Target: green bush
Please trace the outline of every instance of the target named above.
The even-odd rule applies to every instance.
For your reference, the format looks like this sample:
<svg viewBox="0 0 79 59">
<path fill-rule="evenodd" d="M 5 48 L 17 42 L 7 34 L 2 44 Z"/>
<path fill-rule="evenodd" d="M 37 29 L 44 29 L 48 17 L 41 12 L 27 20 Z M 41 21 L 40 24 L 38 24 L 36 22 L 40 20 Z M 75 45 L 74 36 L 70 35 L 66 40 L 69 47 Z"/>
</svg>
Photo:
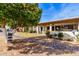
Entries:
<svg viewBox="0 0 79 59">
<path fill-rule="evenodd" d="M 52 36 L 55 40 L 58 36 L 58 34 L 57 33 L 53 33 Z"/>
<path fill-rule="evenodd" d="M 61 41 L 63 37 L 64 36 L 62 32 L 60 32 L 58 33 L 58 37 Z"/>
<path fill-rule="evenodd" d="M 58 36 L 58 34 L 54 33 L 53 35 L 54 37 Z"/>
<path fill-rule="evenodd" d="M 68 39 L 66 40 L 68 41 L 72 41 L 74 40 Z"/>
<path fill-rule="evenodd" d="M 77 37 L 78 41 L 79 39 L 79 34 L 75 36 Z"/>
<path fill-rule="evenodd" d="M 36 31 L 31 30 L 30 33 L 36 33 Z"/>
<path fill-rule="evenodd" d="M 49 37 L 50 35 L 50 31 L 46 31 L 46 36 Z"/>
<path fill-rule="evenodd" d="M 52 34 L 51 36 L 50 31 L 46 31 L 46 35 L 48 38 L 52 38 Z"/>
<path fill-rule="evenodd" d="M 51 34 L 50 33 L 49 38 L 53 38 L 53 35 Z"/>
</svg>

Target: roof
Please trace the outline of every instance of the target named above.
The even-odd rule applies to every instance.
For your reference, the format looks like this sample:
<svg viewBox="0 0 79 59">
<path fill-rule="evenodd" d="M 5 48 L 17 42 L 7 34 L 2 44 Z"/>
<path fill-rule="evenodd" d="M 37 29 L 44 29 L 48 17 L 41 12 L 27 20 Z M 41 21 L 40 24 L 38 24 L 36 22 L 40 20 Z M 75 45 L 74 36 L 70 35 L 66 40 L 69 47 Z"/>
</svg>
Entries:
<svg viewBox="0 0 79 59">
<path fill-rule="evenodd" d="M 46 25 L 50 24 L 61 23 L 72 22 L 79 22 L 79 17 L 75 18 L 71 18 L 67 19 L 58 20 L 47 22 L 40 23 L 37 25 Z"/>
</svg>

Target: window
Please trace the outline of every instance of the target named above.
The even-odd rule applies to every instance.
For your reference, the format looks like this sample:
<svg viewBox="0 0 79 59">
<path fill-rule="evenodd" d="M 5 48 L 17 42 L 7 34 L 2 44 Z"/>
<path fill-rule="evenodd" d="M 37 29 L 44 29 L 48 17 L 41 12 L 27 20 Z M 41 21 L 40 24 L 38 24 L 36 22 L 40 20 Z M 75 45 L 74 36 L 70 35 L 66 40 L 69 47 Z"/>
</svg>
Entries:
<svg viewBox="0 0 79 59">
<path fill-rule="evenodd" d="M 67 29 L 71 29 L 71 30 L 75 29 L 76 25 L 77 24 L 67 24 L 69 25 L 64 25 L 64 28 Z"/>
<path fill-rule="evenodd" d="M 52 26 L 52 31 L 54 31 L 54 26 Z"/>
<path fill-rule="evenodd" d="M 49 30 L 49 26 L 48 25 L 47 30 Z"/>
<path fill-rule="evenodd" d="M 62 28 L 60 26 L 56 26 L 55 29 L 56 30 L 58 31 Z"/>
</svg>

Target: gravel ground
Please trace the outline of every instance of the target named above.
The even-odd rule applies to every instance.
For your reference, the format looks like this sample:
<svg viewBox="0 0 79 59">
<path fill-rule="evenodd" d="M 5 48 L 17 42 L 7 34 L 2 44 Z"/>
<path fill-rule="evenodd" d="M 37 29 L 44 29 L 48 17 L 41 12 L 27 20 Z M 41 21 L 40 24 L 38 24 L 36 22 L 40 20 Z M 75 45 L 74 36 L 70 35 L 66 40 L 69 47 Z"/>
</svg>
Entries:
<svg viewBox="0 0 79 59">
<path fill-rule="evenodd" d="M 53 39 L 49 39 L 44 36 L 37 36 L 39 37 L 26 38 L 22 39 L 18 39 L 14 40 L 10 43 L 6 44 L 5 42 L 6 41 L 1 38 L 0 39 L 0 56 L 52 56 L 57 55 L 64 56 L 62 55 L 67 56 L 78 56 L 79 54 L 79 43 L 77 42 L 62 41 Z"/>
<path fill-rule="evenodd" d="M 62 41 L 62 42 L 58 40 L 53 40 L 53 42 L 49 42 L 43 41 L 41 42 L 40 40 L 36 41 L 36 42 L 32 40 L 32 43 L 31 40 L 31 39 L 25 41 L 28 41 L 26 42 L 24 42 L 21 40 L 22 41 L 18 40 L 14 41 L 12 45 L 12 43 L 7 45 L 3 40 L 0 40 L 0 55 L 3 56 L 48 56 L 59 55 L 64 56 L 62 55 L 74 56 L 72 55 L 77 56 L 79 55 L 79 48 L 78 44 L 74 44 L 69 42 L 70 43 L 66 42 Z M 29 42 L 31 44 L 28 44 L 26 43 Z"/>
</svg>

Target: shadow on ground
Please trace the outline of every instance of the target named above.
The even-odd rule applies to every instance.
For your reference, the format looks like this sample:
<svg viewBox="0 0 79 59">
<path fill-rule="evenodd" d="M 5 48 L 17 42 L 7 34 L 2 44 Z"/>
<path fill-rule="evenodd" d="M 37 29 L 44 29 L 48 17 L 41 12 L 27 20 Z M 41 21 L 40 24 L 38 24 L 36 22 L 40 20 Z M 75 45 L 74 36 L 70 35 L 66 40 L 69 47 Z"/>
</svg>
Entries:
<svg viewBox="0 0 79 59">
<path fill-rule="evenodd" d="M 70 53 L 71 54 L 77 52 L 75 51 L 79 51 L 79 46 L 78 46 L 74 44 L 70 44 L 66 42 L 67 43 L 61 42 L 63 41 L 52 39 L 48 39 L 52 41 L 51 42 L 44 40 L 47 39 L 45 36 L 40 36 L 38 37 L 34 37 L 23 39 L 17 39 L 11 42 L 13 45 L 8 47 L 9 49 L 7 50 L 20 50 L 19 53 L 22 54 L 41 54 L 50 55 L 54 54 L 55 55 L 66 54 Z"/>
</svg>

